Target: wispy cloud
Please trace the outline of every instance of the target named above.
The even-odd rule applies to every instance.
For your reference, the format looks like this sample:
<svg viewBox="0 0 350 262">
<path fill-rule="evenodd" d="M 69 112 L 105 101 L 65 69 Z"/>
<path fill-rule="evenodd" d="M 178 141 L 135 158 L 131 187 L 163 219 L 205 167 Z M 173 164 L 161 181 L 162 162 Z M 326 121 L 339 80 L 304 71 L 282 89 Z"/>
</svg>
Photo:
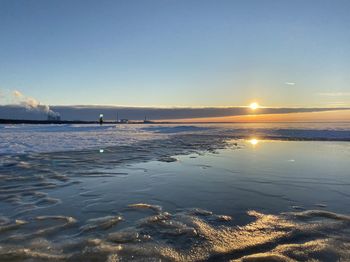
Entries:
<svg viewBox="0 0 350 262">
<path fill-rule="evenodd" d="M 327 106 L 332 107 L 345 107 L 349 105 L 349 103 L 337 101 L 333 102 L 326 102 Z"/>
<path fill-rule="evenodd" d="M 285 85 L 293 86 L 297 84 L 294 82 L 285 82 Z"/>
<path fill-rule="evenodd" d="M 350 92 L 327 92 L 323 93 L 318 93 L 319 96 L 329 96 L 333 97 L 346 96 L 350 96 Z"/>
</svg>

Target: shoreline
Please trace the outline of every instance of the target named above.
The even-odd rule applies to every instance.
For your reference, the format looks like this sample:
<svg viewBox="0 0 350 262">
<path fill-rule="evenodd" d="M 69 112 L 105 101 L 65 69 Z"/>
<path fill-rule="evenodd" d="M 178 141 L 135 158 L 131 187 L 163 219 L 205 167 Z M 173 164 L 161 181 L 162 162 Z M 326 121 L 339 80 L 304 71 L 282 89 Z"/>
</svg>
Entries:
<svg viewBox="0 0 350 262">
<path fill-rule="evenodd" d="M 145 121 L 131 120 L 127 123 L 112 121 L 107 120 L 102 123 L 105 124 L 249 124 L 249 123 L 253 124 L 264 123 L 268 124 L 281 123 L 350 123 L 350 121 L 314 121 L 316 122 L 310 121 L 288 121 L 266 122 L 261 121 L 251 122 L 209 122 L 205 121 L 201 122 L 185 122 L 181 121 L 177 122 L 173 121 Z M 99 124 L 99 121 L 95 121 L 73 120 L 62 120 L 58 121 L 52 120 L 37 120 L 15 119 L 0 119 L 0 124 L 59 124 Z"/>
</svg>

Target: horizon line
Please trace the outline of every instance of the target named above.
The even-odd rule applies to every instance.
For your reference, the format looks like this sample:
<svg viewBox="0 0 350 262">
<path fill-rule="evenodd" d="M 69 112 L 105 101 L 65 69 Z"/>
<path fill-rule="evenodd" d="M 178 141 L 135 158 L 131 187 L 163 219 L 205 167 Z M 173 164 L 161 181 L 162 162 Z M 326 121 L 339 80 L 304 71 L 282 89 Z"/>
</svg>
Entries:
<svg viewBox="0 0 350 262">
<path fill-rule="evenodd" d="M 47 104 L 48 106 L 53 107 L 102 107 L 125 108 L 130 108 L 163 109 L 205 109 L 218 108 L 222 109 L 229 108 L 245 108 L 249 109 L 250 107 L 249 105 L 241 106 L 243 105 L 233 106 L 148 106 L 126 105 L 122 105 L 100 104 L 73 104 L 59 105 Z M 332 107 L 314 106 L 308 107 L 310 106 L 264 106 L 260 105 L 256 110 L 263 109 L 333 109 L 346 110 L 350 110 L 350 106 L 342 107 Z M 22 105 L 18 104 L 0 104 L 0 106 L 4 106 L 23 107 Z M 41 105 L 47 105 L 44 103 L 38 103 Z"/>
</svg>

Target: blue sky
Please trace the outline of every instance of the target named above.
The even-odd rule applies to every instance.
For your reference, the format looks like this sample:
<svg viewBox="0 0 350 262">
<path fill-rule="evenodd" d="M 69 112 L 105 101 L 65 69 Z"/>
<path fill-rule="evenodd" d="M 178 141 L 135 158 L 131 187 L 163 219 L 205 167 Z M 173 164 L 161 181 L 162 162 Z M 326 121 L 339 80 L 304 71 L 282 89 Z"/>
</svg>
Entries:
<svg viewBox="0 0 350 262">
<path fill-rule="evenodd" d="M 85 104 L 144 106 L 240 106 L 255 101 L 267 106 L 307 107 L 320 106 L 350 106 L 350 1 L 294 0 L 223 1 L 159 0 L 92 1 L 36 0 L 0 0 L 0 91 L 17 90 L 42 102 L 53 105 L 72 105 Z M 5 97 L 0 103 L 7 103 Z"/>
</svg>

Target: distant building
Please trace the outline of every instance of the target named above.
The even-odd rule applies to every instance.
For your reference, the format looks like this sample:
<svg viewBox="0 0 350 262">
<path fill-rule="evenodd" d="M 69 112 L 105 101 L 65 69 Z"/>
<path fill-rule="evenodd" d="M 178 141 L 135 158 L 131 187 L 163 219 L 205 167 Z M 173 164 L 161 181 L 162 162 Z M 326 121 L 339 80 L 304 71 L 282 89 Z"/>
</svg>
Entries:
<svg viewBox="0 0 350 262">
<path fill-rule="evenodd" d="M 145 116 L 143 123 L 152 123 L 152 121 L 146 119 L 148 118 Z"/>
<path fill-rule="evenodd" d="M 125 123 L 123 124 L 129 123 L 129 120 L 127 119 L 122 119 L 121 118 L 120 123 Z"/>
<path fill-rule="evenodd" d="M 47 116 L 47 120 L 50 121 L 61 121 L 61 119 L 60 115 L 58 115 L 48 114 Z"/>
</svg>

